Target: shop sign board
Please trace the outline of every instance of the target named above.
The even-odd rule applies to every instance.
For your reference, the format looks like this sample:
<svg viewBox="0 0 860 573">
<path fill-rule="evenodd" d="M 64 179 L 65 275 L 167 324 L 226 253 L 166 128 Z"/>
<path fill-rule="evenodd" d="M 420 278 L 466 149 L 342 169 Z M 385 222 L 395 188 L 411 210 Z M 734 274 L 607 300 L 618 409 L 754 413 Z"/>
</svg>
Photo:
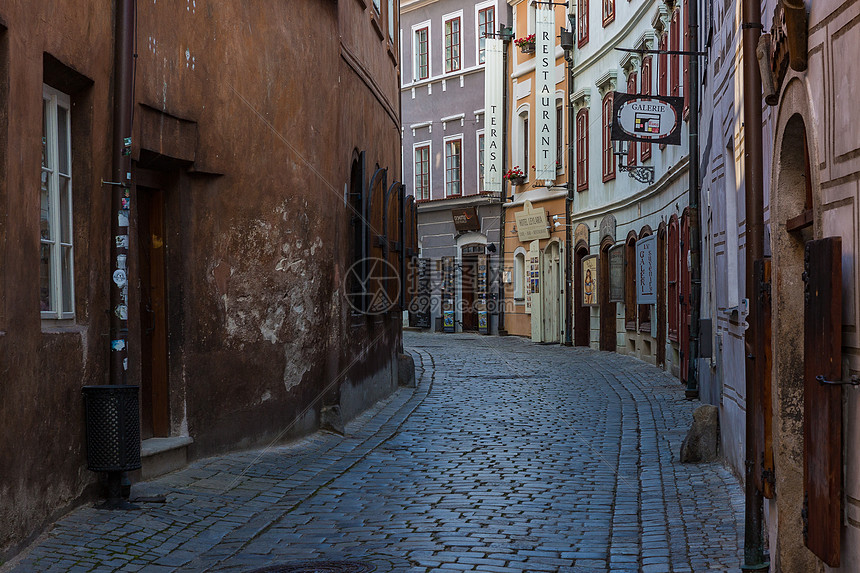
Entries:
<svg viewBox="0 0 860 573">
<path fill-rule="evenodd" d="M 624 302 L 625 286 L 625 256 L 624 258 L 625 245 L 617 245 L 609 249 L 608 254 L 609 259 L 608 263 L 609 271 L 609 302 Z"/>
<path fill-rule="evenodd" d="M 533 208 L 530 202 L 526 200 L 523 210 L 515 214 L 518 237 L 521 242 L 528 242 L 539 239 L 545 239 L 550 237 L 549 233 L 546 212 L 544 208 Z"/>
<path fill-rule="evenodd" d="M 556 155 L 557 151 L 556 140 L 556 64 L 556 37 L 558 33 L 555 24 L 555 11 L 553 5 L 535 4 L 535 45 L 536 49 L 535 68 L 535 140 L 535 176 L 538 181 L 550 182 L 556 180 Z"/>
<path fill-rule="evenodd" d="M 636 141 L 674 145 L 681 145 L 682 113 L 684 102 L 682 97 L 644 95 L 613 92 L 613 119 L 611 131 L 611 140 Z"/>
<path fill-rule="evenodd" d="M 498 38 L 486 38 L 485 42 L 486 56 L 484 77 L 485 81 L 484 123 L 485 143 L 484 178 L 483 183 L 485 192 L 503 193 L 502 153 L 504 144 L 503 137 L 503 94 L 505 73 L 503 58 L 505 47 L 502 40 Z"/>
<path fill-rule="evenodd" d="M 480 231 L 481 227 L 481 223 L 475 207 L 465 207 L 467 208 L 452 209 L 452 216 L 455 228 L 458 232 L 471 231 Z"/>
<path fill-rule="evenodd" d="M 657 300 L 656 288 L 657 276 L 656 235 L 650 235 L 640 239 L 636 242 L 636 272 L 637 304 L 656 304 Z"/>
<path fill-rule="evenodd" d="M 583 306 L 599 306 L 598 263 L 599 259 L 598 255 L 590 255 L 582 259 L 582 296 Z"/>
</svg>

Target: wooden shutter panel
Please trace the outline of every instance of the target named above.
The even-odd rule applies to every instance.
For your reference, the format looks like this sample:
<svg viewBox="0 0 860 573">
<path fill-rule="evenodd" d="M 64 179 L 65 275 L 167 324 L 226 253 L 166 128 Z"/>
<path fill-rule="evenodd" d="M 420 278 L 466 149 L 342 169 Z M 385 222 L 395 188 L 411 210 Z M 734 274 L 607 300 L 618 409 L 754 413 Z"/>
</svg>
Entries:
<svg viewBox="0 0 860 573">
<path fill-rule="evenodd" d="M 842 449 L 842 386 L 822 384 L 815 377 L 824 376 L 827 380 L 836 381 L 841 380 L 841 312 L 842 302 L 841 237 L 831 237 L 806 243 L 805 259 L 804 352 L 804 523 L 805 543 L 810 550 L 832 568 L 840 565 Z"/>
<path fill-rule="evenodd" d="M 756 486 L 765 498 L 774 498 L 774 463 L 772 441 L 772 398 L 771 385 L 772 368 L 771 283 L 771 259 L 756 260 L 754 271 L 754 281 L 758 288 L 757 292 L 758 296 L 755 316 L 756 324 L 756 338 L 755 361 L 759 382 L 755 389 L 756 395 L 752 401 L 756 408 L 755 421 L 756 456 L 754 474 Z"/>
</svg>

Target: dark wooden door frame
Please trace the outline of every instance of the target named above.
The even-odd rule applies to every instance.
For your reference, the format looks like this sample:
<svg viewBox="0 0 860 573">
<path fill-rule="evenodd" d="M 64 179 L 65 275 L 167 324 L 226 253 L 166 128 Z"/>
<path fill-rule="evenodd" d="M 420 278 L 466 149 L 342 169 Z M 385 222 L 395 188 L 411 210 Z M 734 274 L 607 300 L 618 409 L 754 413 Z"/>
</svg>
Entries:
<svg viewBox="0 0 860 573">
<path fill-rule="evenodd" d="M 141 348 L 141 383 L 142 437 L 166 437 L 170 435 L 167 327 L 167 269 L 165 215 L 165 193 L 161 188 L 145 187 L 138 185 L 136 189 L 138 221 L 137 228 L 137 258 L 140 283 L 139 312 L 139 337 Z"/>
<path fill-rule="evenodd" d="M 590 254 L 587 247 L 584 243 L 577 246 L 574 257 L 574 342 L 575 346 L 590 346 L 590 307 L 583 305 L 583 296 L 582 289 L 583 285 L 582 268 L 582 259 Z"/>
<path fill-rule="evenodd" d="M 616 351 L 617 345 L 616 320 L 616 303 L 609 300 L 609 259 L 608 252 L 613 243 L 610 238 L 601 243 L 599 266 L 598 294 L 600 313 L 600 328 L 599 349 L 607 351 Z"/>
</svg>

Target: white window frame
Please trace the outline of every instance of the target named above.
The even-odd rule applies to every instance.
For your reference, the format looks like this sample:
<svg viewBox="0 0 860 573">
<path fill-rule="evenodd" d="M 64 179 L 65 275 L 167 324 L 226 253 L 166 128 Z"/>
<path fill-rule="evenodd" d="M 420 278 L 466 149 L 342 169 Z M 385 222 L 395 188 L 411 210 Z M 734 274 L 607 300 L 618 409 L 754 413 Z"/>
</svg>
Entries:
<svg viewBox="0 0 860 573">
<path fill-rule="evenodd" d="M 72 172 L 71 129 L 71 108 L 69 95 L 44 84 L 42 102 L 46 134 L 47 167 L 41 167 L 40 172 L 44 175 L 47 186 L 48 214 L 48 223 L 51 233 L 47 238 L 40 238 L 40 258 L 42 245 L 48 245 L 50 250 L 49 261 L 50 301 L 52 306 L 51 310 L 40 310 L 41 318 L 52 320 L 75 318 L 74 268 L 74 248 Z M 60 173 L 59 164 L 58 108 L 65 109 L 67 117 L 66 134 L 65 132 L 68 173 Z M 63 290 L 64 249 L 68 249 L 68 269 L 69 281 L 68 294 Z M 60 179 L 65 179 L 67 183 L 66 212 L 61 214 Z M 64 214 L 67 219 L 68 235 L 67 240 L 63 240 L 61 218 Z M 67 295 L 71 309 L 63 310 L 63 300 Z"/>
<path fill-rule="evenodd" d="M 513 277 L 514 300 L 523 305 L 525 298 L 525 262 L 527 254 L 526 250 L 520 246 L 514 252 L 513 262 L 514 260 Z"/>
<path fill-rule="evenodd" d="M 481 183 L 482 174 L 481 155 L 481 148 L 480 141 L 482 136 L 486 145 L 485 130 L 481 129 L 475 132 L 476 154 L 475 152 L 477 174 L 476 179 L 476 188 L 479 195 L 483 190 Z"/>
<path fill-rule="evenodd" d="M 530 166 L 524 164 L 527 163 L 525 149 L 526 143 L 525 120 L 529 120 L 529 128 L 531 129 L 530 105 L 526 103 L 517 108 L 515 113 L 516 127 L 514 135 L 515 139 L 514 141 L 515 145 L 514 156 L 516 158 L 512 166 L 518 166 L 522 169 L 526 181 L 530 181 Z"/>
<path fill-rule="evenodd" d="M 411 59 L 412 65 L 412 82 L 427 81 L 433 78 L 432 60 L 432 20 L 426 20 L 411 27 L 411 35 L 412 55 Z M 417 50 L 418 46 L 416 35 L 417 31 L 427 27 L 428 63 L 428 74 L 427 78 L 419 79 L 418 74 L 417 58 L 418 52 Z"/>
<path fill-rule="evenodd" d="M 463 9 L 446 14 L 442 16 L 441 37 L 441 51 L 442 75 L 454 75 L 462 73 L 465 68 L 463 45 L 464 41 L 464 26 Z M 460 21 L 459 38 L 459 69 L 448 72 L 446 66 L 446 55 L 445 32 L 446 23 L 458 17 Z"/>
<path fill-rule="evenodd" d="M 444 177 L 444 197 L 461 197 L 465 195 L 464 190 L 464 140 L 463 133 L 454 135 L 443 138 L 443 148 L 442 153 Z M 448 189 L 447 147 L 448 143 L 459 139 L 460 145 L 460 153 L 459 166 L 460 174 L 459 181 L 460 183 L 459 194 L 449 194 Z"/>
<path fill-rule="evenodd" d="M 569 111 L 565 104 L 564 92 L 557 89 L 555 104 L 556 110 L 561 107 L 561 112 L 562 126 L 561 124 L 562 135 L 561 154 L 557 159 L 561 168 L 556 170 L 556 177 L 566 174 L 566 165 L 568 154 L 568 146 L 570 143 L 568 140 L 568 115 Z"/>
<path fill-rule="evenodd" d="M 492 32 L 496 32 L 498 28 L 498 17 L 499 11 L 496 0 L 487 0 L 487 1 L 476 4 L 474 14 L 475 18 L 474 22 L 475 32 L 475 63 L 479 66 L 483 66 L 485 62 L 480 62 L 480 44 L 479 15 L 480 11 L 493 7 L 494 11 L 494 24 Z"/>
<path fill-rule="evenodd" d="M 417 177 L 416 162 L 416 152 L 419 147 L 428 147 L 428 195 L 427 200 L 432 199 L 432 169 L 433 163 L 432 159 L 433 155 L 432 150 L 432 140 L 427 140 L 425 141 L 417 142 L 413 143 L 412 163 L 413 173 L 413 185 L 415 200 L 425 200 L 418 195 Z"/>
<path fill-rule="evenodd" d="M 726 308 L 735 308 L 739 306 L 740 299 L 739 288 L 739 242 L 738 197 L 740 193 L 741 185 L 738 175 L 738 163 L 736 157 L 736 150 L 731 139 L 724 148 L 725 237 L 727 294 L 726 299 Z"/>
</svg>

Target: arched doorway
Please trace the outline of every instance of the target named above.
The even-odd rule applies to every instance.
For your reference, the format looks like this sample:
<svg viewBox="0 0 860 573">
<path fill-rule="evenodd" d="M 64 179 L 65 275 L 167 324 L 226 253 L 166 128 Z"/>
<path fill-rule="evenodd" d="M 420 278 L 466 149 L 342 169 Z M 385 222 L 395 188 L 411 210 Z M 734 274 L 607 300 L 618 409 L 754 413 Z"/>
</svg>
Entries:
<svg viewBox="0 0 860 573">
<path fill-rule="evenodd" d="M 558 240 L 552 240 L 543 251 L 541 274 L 543 279 L 542 302 L 542 316 L 543 342 L 559 343 L 560 339 L 561 318 L 560 313 L 561 306 L 560 302 L 561 284 L 560 245 Z"/>
<path fill-rule="evenodd" d="M 610 272 L 609 263 L 609 250 L 615 241 L 610 237 L 605 237 L 601 243 L 599 263 L 598 295 L 600 312 L 600 329 L 599 350 L 615 351 L 617 345 L 616 322 L 616 302 L 610 302 L 609 279 Z"/>
<path fill-rule="evenodd" d="M 589 255 L 588 245 L 585 241 L 581 241 L 576 244 L 574 255 L 574 344 L 577 346 L 590 346 L 590 306 L 583 305 L 583 290 L 582 259 Z"/>
<path fill-rule="evenodd" d="M 811 167 L 818 164 L 814 148 L 810 143 L 803 117 L 798 113 L 786 119 L 777 140 L 776 156 L 774 160 L 774 186 L 771 201 L 771 221 L 774 269 L 772 294 L 774 338 L 778 343 L 772 345 L 774 373 L 772 380 L 775 395 L 772 426 L 774 433 L 775 488 L 776 546 L 771 550 L 776 562 L 782 570 L 814 570 L 818 564 L 812 553 L 805 547 L 802 511 L 806 502 L 804 483 L 804 307 L 805 286 L 803 282 L 805 246 L 814 236 L 813 212 L 814 208 L 814 189 L 818 179 Z M 804 89 L 795 83 L 795 88 Z"/>
</svg>

